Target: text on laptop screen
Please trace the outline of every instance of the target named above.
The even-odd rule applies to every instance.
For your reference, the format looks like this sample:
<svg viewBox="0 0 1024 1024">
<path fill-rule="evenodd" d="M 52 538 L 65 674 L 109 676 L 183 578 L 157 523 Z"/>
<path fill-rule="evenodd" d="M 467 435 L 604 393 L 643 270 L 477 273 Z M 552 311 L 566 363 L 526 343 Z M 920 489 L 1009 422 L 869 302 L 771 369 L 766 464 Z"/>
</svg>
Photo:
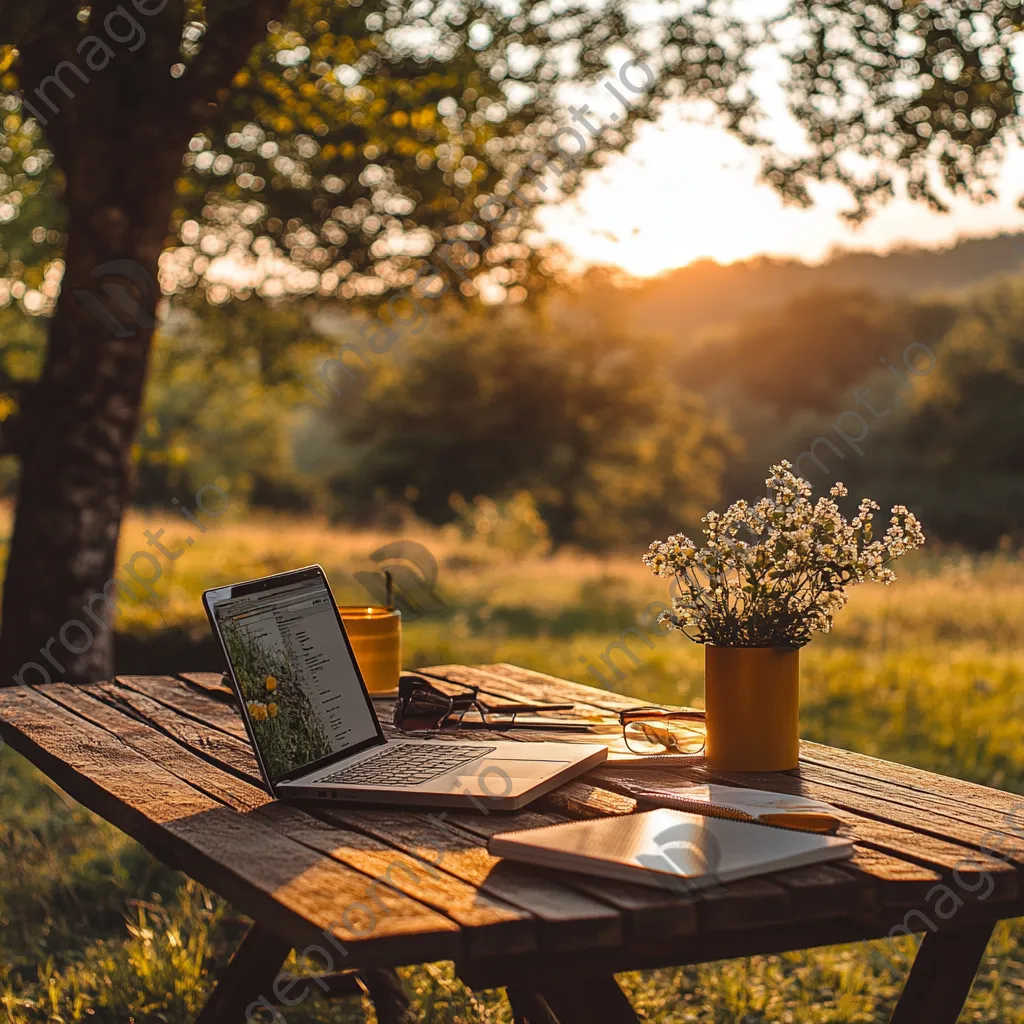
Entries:
<svg viewBox="0 0 1024 1024">
<path fill-rule="evenodd" d="M 378 736 L 376 721 L 360 686 L 355 666 L 336 616 L 330 592 L 321 579 L 310 579 L 218 602 L 213 608 L 231 666 L 246 705 L 255 740 L 269 775 L 275 780 L 297 768 L 360 745 Z"/>
</svg>

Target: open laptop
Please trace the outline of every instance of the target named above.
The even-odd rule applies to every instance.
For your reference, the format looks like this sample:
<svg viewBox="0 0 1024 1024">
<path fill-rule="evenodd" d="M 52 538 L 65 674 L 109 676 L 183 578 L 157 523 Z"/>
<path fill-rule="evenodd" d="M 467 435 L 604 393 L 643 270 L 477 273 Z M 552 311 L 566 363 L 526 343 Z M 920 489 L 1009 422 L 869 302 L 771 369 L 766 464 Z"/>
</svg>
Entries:
<svg viewBox="0 0 1024 1024">
<path fill-rule="evenodd" d="M 204 592 L 203 601 L 213 630 L 220 643 L 264 780 L 273 796 L 434 806 L 516 809 L 605 760 L 608 749 L 604 745 L 554 742 L 514 742 L 489 739 L 477 742 L 388 739 L 381 728 L 322 568 L 318 565 Z"/>
</svg>

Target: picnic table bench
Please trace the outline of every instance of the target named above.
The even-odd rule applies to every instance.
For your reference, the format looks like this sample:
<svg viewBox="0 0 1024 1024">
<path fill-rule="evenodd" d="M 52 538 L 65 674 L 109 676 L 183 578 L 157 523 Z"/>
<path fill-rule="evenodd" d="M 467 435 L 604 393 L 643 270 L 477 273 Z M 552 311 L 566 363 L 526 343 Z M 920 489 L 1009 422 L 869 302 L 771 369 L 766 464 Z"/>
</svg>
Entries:
<svg viewBox="0 0 1024 1024">
<path fill-rule="evenodd" d="M 517 813 L 419 810 L 276 802 L 264 791 L 244 728 L 218 673 L 182 673 L 178 676 L 126 676 L 80 688 L 58 683 L 0 690 L 0 735 L 67 793 L 136 839 L 155 856 L 218 893 L 255 922 L 220 977 L 199 1024 L 233 1024 L 296 1002 L 301 983 L 277 974 L 292 948 L 316 965 L 318 989 L 338 996 L 367 990 L 382 1022 L 412 1019 L 393 967 L 449 959 L 470 988 L 506 987 L 517 1021 L 533 1024 L 638 1020 L 614 978 L 615 972 L 698 963 L 918 932 L 925 934 L 892 1021 L 896 1024 L 956 1024 L 996 921 L 1024 915 L 1024 797 L 806 741 L 798 771 L 760 775 L 711 773 L 698 758 L 684 767 L 602 766 Z M 488 854 L 485 841 L 494 833 L 575 818 L 628 813 L 651 806 L 629 794 L 651 784 L 668 787 L 708 781 L 804 794 L 841 808 L 841 834 L 857 841 L 853 859 L 723 885 L 705 893 L 684 893 L 510 864 Z M 450 666 L 422 669 L 441 683 L 472 683 L 514 699 L 564 701 L 610 715 L 641 701 L 508 665 Z M 553 733 L 512 732 L 507 736 L 527 741 Z M 381 721 L 390 723 L 390 707 L 377 700 Z M 567 733 L 556 738 L 594 741 L 588 734 Z"/>
</svg>

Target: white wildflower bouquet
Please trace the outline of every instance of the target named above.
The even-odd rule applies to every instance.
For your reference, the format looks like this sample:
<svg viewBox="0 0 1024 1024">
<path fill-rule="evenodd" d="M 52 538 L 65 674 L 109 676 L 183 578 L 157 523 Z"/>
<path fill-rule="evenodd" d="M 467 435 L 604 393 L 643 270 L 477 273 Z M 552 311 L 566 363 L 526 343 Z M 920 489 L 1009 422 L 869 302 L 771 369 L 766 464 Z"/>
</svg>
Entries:
<svg viewBox="0 0 1024 1024">
<path fill-rule="evenodd" d="M 917 518 L 903 506 L 893 506 L 886 532 L 876 537 L 874 517 L 880 506 L 870 498 L 861 500 L 857 514 L 849 521 L 842 515 L 834 499 L 847 496 L 847 488 L 839 482 L 813 504 L 811 484 L 793 474 L 790 462 L 773 465 L 766 483 L 770 494 L 752 506 L 741 499 L 722 514 L 711 512 L 703 519 L 705 543 L 701 548 L 681 533 L 652 544 L 642 561 L 659 576 L 673 579 L 673 608 L 660 616 L 695 642 L 717 646 L 797 648 L 809 642 L 814 631 L 829 632 L 835 615 L 847 603 L 846 587 L 870 580 L 889 585 L 896 580 L 890 563 L 924 544 L 924 534 Z"/>
</svg>

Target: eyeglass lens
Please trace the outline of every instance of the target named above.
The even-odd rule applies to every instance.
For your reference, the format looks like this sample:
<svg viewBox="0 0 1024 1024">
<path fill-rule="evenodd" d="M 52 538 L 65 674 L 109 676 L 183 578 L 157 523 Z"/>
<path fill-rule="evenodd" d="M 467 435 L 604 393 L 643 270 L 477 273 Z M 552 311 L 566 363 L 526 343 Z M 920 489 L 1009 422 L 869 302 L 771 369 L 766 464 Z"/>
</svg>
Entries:
<svg viewBox="0 0 1024 1024">
<path fill-rule="evenodd" d="M 655 719 L 638 719 L 624 722 L 623 733 L 627 748 L 636 753 L 656 753 L 660 752 L 681 753 L 698 753 L 703 749 L 705 742 L 705 732 L 697 723 L 684 721 L 667 721 Z"/>
</svg>

